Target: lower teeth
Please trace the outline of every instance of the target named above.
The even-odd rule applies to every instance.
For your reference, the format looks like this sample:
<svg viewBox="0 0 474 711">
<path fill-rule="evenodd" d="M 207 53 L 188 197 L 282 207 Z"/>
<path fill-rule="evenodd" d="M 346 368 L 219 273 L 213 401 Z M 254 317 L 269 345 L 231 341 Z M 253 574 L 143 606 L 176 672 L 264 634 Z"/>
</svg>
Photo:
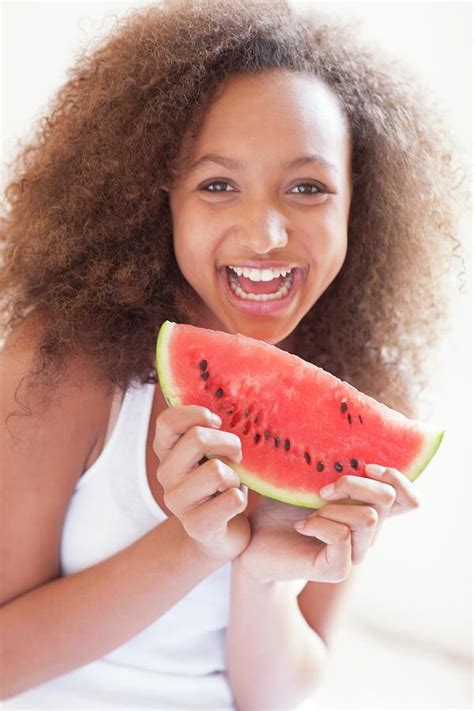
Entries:
<svg viewBox="0 0 474 711">
<path fill-rule="evenodd" d="M 264 294 L 254 294 L 243 291 L 233 275 L 229 275 L 229 282 L 232 290 L 236 295 L 245 300 L 264 301 L 284 298 L 288 293 L 291 287 L 293 280 L 293 275 L 292 273 L 285 278 L 283 284 L 276 292 Z"/>
</svg>

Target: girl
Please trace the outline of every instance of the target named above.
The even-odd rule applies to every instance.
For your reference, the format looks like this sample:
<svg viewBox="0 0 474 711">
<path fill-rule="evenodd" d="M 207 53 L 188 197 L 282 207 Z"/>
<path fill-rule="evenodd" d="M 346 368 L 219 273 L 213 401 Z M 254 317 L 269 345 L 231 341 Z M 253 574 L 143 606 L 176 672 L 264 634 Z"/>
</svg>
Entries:
<svg viewBox="0 0 474 711">
<path fill-rule="evenodd" d="M 6 192 L 10 208 L 5 218 L 3 264 L 0 279 L 5 346 L 0 355 L 3 513 L 2 654 L 4 708 L 294 709 L 313 697 L 323 674 L 340 600 L 347 591 L 354 565 L 362 562 L 386 518 L 418 508 L 419 494 L 401 471 L 371 465 L 363 478 L 341 476 L 333 490 L 320 490 L 328 504 L 314 512 L 268 499 L 244 488 L 230 465 L 241 458 L 241 439 L 221 430 L 211 411 L 195 406 L 167 409 L 153 367 L 155 336 L 164 318 L 258 338 L 305 358 L 412 417 L 418 389 L 424 384 L 423 363 L 445 309 L 442 276 L 457 246 L 457 166 L 444 128 L 428 98 L 398 70 L 359 46 L 349 28 L 294 14 L 284 1 L 231 3 L 171 0 L 133 13 L 91 55 L 80 58 L 31 144 L 21 153 Z M 279 290 L 289 269 L 291 286 L 287 295 Z M 260 281 L 263 270 L 274 270 L 272 281 Z M 204 453 L 217 456 L 201 464 Z"/>
</svg>

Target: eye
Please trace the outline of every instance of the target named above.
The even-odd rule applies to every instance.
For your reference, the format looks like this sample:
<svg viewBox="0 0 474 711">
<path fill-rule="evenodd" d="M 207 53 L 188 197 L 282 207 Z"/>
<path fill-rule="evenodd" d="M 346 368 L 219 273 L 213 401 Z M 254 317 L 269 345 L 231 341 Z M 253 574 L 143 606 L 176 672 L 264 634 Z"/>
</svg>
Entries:
<svg viewBox="0 0 474 711">
<path fill-rule="evenodd" d="M 297 193 L 292 194 L 313 195 L 322 194 L 326 192 L 322 187 L 317 184 L 313 183 L 305 182 L 306 183 L 301 183 L 296 186 L 289 192 L 292 192 L 296 187 Z M 305 190 L 305 188 L 309 188 L 309 190 Z"/>
<path fill-rule="evenodd" d="M 226 186 L 230 186 L 230 183 L 223 181 L 214 181 L 201 186 L 200 185 L 199 190 L 211 193 L 215 193 L 230 192 L 226 188 Z"/>
</svg>

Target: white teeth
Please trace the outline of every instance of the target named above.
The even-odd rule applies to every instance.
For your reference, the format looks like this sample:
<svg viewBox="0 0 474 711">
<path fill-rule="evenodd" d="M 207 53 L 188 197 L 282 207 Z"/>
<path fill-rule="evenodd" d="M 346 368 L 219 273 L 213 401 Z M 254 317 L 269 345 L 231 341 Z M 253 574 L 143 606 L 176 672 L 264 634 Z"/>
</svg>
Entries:
<svg viewBox="0 0 474 711">
<path fill-rule="evenodd" d="M 270 281 L 281 276 L 284 277 L 292 272 L 291 268 L 284 268 L 260 269 L 243 267 L 245 268 L 230 266 L 228 267 L 235 272 L 239 276 L 243 276 L 255 282 L 262 281 Z"/>
<path fill-rule="evenodd" d="M 288 293 L 291 287 L 293 280 L 293 276 L 290 274 L 284 281 L 282 286 L 277 291 L 267 294 L 254 294 L 243 291 L 235 278 L 231 274 L 229 280 L 231 289 L 236 295 L 245 300 L 264 301 L 284 298 Z"/>
</svg>

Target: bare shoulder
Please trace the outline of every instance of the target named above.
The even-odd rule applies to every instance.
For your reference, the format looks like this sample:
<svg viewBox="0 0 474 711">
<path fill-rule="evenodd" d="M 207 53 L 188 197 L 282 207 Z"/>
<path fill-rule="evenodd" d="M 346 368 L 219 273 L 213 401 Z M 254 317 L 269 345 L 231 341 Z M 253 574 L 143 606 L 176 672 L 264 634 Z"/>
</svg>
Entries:
<svg viewBox="0 0 474 711">
<path fill-rule="evenodd" d="M 81 356 L 71 360 L 57 387 L 37 385 L 29 391 L 27 377 L 33 362 L 37 340 L 25 326 L 8 339 L 0 352 L 0 470 L 3 569 L 1 583 L 0 604 L 59 575 L 59 545 L 65 513 L 73 491 L 88 455 L 107 419 L 112 392 L 93 372 L 87 362 Z"/>
</svg>

